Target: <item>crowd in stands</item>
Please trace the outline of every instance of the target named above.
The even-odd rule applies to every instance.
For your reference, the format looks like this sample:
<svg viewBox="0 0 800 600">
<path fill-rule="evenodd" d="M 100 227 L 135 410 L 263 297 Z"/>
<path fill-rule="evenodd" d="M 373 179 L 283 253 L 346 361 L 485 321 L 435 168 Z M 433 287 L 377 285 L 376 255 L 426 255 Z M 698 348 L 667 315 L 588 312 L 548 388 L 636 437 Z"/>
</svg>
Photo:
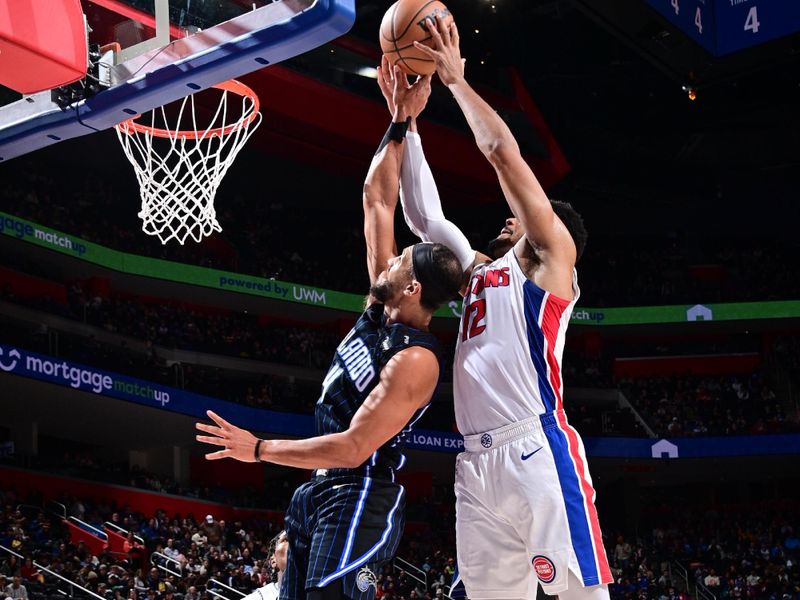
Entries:
<svg viewBox="0 0 800 600">
<path fill-rule="evenodd" d="M 131 535 L 122 555 L 109 551 L 93 554 L 84 542 L 73 543 L 62 517 L 30 506 L 41 505 L 42 498 L 32 497 L 21 498 L 12 490 L 0 491 L 0 543 L 24 558 L 20 559 L 0 551 L 0 575 L 13 586 L 14 578 L 26 588 L 27 593 L 16 597 L 32 599 L 58 597 L 60 582 L 45 570 L 52 571 L 108 599 L 206 600 L 213 597 L 207 590 L 221 587 L 217 582 L 247 593 L 271 581 L 274 572 L 269 562 L 270 542 L 280 530 L 267 520 L 227 523 L 212 516 L 170 515 L 163 510 L 147 515 L 120 509 L 102 501 L 94 503 L 82 498 L 63 497 L 58 499 L 70 509 L 71 516 L 77 516 L 87 523 L 101 527 L 106 520 L 145 539 L 144 549 Z M 173 572 L 180 563 L 179 576 L 158 567 L 167 563 L 160 554 L 177 562 L 168 564 Z M 156 562 L 147 559 L 149 554 Z"/>
<path fill-rule="evenodd" d="M 654 430 L 659 437 L 745 435 L 791 432 L 800 429 L 796 414 L 789 418 L 783 404 L 759 373 L 748 376 L 730 376 L 702 377 L 680 376 L 628 379 L 620 380 L 620 388 L 643 418 Z"/>
<path fill-rule="evenodd" d="M 44 296 L 33 298 L 16 298 L 10 285 L 0 286 L 0 299 L 22 304 L 94 325 L 107 331 L 133 337 L 163 347 L 226 355 L 275 363 L 295 365 L 317 369 L 327 368 L 338 342 L 338 336 L 323 329 L 267 323 L 257 316 L 221 309 L 189 306 L 180 302 L 160 302 L 152 299 L 92 294 L 77 280 L 69 285 L 66 305 Z"/>
<path fill-rule="evenodd" d="M 74 543 L 61 517 L 43 510 L 43 498 L 34 494 L 23 498 L 11 489 L 0 490 L 0 544 L 22 557 L 18 559 L 0 551 L 0 576 L 5 588 L 25 586 L 28 598 L 44 598 L 59 585 L 44 569 L 49 569 L 109 599 L 149 599 L 205 600 L 214 580 L 246 593 L 270 581 L 274 574 L 269 561 L 269 542 L 278 532 L 278 526 L 266 520 L 228 523 L 214 519 L 214 515 L 178 515 L 162 509 L 147 516 L 103 500 L 63 496 L 58 499 L 71 515 L 100 528 L 106 520 L 134 534 L 122 555 L 107 551 L 93 555 L 83 542 Z M 634 531 L 626 531 L 606 522 L 604 542 L 615 582 L 610 587 L 612 599 L 639 600 L 687 600 L 695 597 L 697 586 L 721 599 L 797 600 L 800 596 L 800 511 L 796 499 L 757 500 L 755 504 L 722 504 L 711 507 L 695 500 L 688 511 L 677 489 L 658 490 L 659 501 L 647 503 Z M 397 554 L 403 561 L 385 565 L 377 579 L 377 596 L 386 600 L 437 600 L 448 595 L 456 564 L 452 496 L 434 486 L 434 497 L 409 502 L 408 521 L 427 525 L 407 529 Z M 181 564 L 179 577 L 164 570 L 164 555 Z M 145 559 L 153 552 L 159 553 L 152 562 Z"/>
<path fill-rule="evenodd" d="M 678 598 L 684 568 L 692 591 L 698 584 L 719 599 L 752 598 L 768 600 L 793 600 L 800 597 L 800 525 L 796 500 L 787 500 L 776 504 L 762 504 L 756 509 L 751 506 L 733 506 L 697 511 L 680 509 L 673 504 L 660 506 L 647 519 L 652 522 L 641 536 L 607 535 L 608 553 L 616 583 L 612 588 L 612 598 Z"/>
<path fill-rule="evenodd" d="M 155 238 L 143 233 L 136 214 L 140 199 L 134 179 L 111 182 L 98 173 L 84 176 L 73 175 L 68 186 L 63 180 L 43 174 L 47 171 L 22 168 L 0 182 L 0 207 L 2 211 L 110 248 L 140 255 L 319 287 L 365 294 L 369 286 L 365 263 L 360 196 L 352 205 L 354 212 L 334 203 L 317 212 L 316 218 L 307 218 L 303 211 L 293 210 L 291 205 L 277 200 L 251 202 L 234 190 L 227 197 L 220 194 L 216 206 L 223 233 L 215 234 L 202 244 L 162 244 Z"/>
<path fill-rule="evenodd" d="M 797 246 L 789 247 L 774 240 L 704 238 L 679 244 L 675 241 L 650 238 L 630 242 L 611 238 L 592 239 L 591 235 L 585 254 L 578 266 L 582 292 L 582 304 L 595 307 L 656 305 L 737 302 L 794 299 L 800 297 L 800 283 L 793 275 L 800 267 L 800 250 Z"/>
<path fill-rule="evenodd" d="M 49 170 L 31 167 L 18 169 L 0 184 L 0 210 L 115 249 L 137 254 L 361 294 L 368 289 L 359 202 L 328 201 L 310 217 L 281 200 L 254 201 L 234 187 L 223 188 L 216 206 L 225 231 L 204 244 L 162 245 L 140 231 L 133 207 L 139 203 L 133 179 L 111 182 L 98 173 L 43 175 Z M 798 246 L 776 240 L 687 238 L 675 236 L 662 239 L 627 240 L 593 235 L 580 267 L 583 305 L 596 307 L 795 299 L 800 296 L 800 283 L 794 275 L 800 267 Z M 469 233 L 479 246 L 497 232 L 494 225 L 490 232 Z M 452 218 L 459 223 L 457 208 Z"/>
</svg>

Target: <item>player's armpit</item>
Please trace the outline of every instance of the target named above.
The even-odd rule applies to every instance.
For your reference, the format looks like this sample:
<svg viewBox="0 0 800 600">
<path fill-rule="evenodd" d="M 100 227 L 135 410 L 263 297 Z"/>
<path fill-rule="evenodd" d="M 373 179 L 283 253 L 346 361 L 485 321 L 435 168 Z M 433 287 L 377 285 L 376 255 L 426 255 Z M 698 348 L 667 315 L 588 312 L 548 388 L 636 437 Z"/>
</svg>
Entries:
<svg viewBox="0 0 800 600">
<path fill-rule="evenodd" d="M 401 351 L 392 358 L 382 370 L 380 381 L 355 414 L 348 429 L 344 434 L 353 448 L 352 466 L 358 466 L 368 459 L 374 451 L 401 432 L 417 410 L 425 406 L 431 399 L 439 378 L 439 362 L 432 351 L 418 347 L 412 347 Z"/>
</svg>

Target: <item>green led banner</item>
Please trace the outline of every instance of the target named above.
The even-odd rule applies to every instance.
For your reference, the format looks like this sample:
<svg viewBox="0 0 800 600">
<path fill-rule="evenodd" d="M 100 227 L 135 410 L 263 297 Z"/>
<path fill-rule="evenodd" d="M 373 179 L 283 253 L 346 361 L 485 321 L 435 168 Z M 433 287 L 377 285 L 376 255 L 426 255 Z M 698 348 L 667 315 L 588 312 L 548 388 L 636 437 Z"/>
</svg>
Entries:
<svg viewBox="0 0 800 600">
<path fill-rule="evenodd" d="M 363 310 L 364 296 L 185 264 L 124 253 L 0 212 L 0 234 L 18 239 L 110 269 L 125 273 L 252 295 L 357 313 Z M 614 308 L 599 309 L 577 306 L 572 315 L 572 324 L 582 326 L 601 326 L 721 321 L 790 318 L 800 318 L 800 301 L 770 301 L 687 306 L 683 305 Z M 436 313 L 437 317 L 460 318 L 461 303 L 454 301 Z"/>
<path fill-rule="evenodd" d="M 353 312 L 363 311 L 364 296 L 229 272 L 124 253 L 0 212 L 0 233 L 110 269 L 125 273 L 259 296 L 279 300 L 283 300 Z"/>
</svg>

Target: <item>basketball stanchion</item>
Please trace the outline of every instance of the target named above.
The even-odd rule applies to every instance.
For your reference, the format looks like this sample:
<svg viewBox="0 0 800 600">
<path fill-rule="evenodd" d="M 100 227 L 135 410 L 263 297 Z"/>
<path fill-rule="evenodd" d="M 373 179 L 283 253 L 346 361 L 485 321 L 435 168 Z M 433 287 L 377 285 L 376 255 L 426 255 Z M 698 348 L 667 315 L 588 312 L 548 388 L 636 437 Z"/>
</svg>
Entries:
<svg viewBox="0 0 800 600">
<path fill-rule="evenodd" d="M 188 236 L 197 242 L 222 229 L 216 217 L 214 199 L 220 183 L 241 149 L 260 124 L 262 118 L 259 99 L 251 88 L 234 79 L 212 87 L 222 93 L 217 108 L 206 126 L 199 126 L 194 94 L 182 99 L 169 113 L 164 106 L 154 109 L 149 118 L 150 124 L 144 124 L 140 116 L 136 116 L 116 126 L 117 135 L 128 158 L 135 170 L 141 193 L 141 209 L 139 213 L 144 233 L 157 236 L 164 245 L 172 238 L 183 244 Z M 231 98 L 240 98 L 239 104 Z"/>
</svg>

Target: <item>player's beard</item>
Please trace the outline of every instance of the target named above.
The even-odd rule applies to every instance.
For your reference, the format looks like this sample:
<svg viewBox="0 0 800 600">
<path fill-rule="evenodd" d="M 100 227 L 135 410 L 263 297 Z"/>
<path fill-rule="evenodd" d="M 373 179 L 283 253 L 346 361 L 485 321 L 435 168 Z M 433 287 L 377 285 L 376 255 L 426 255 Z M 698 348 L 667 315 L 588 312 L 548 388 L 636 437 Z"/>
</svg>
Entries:
<svg viewBox="0 0 800 600">
<path fill-rule="evenodd" d="M 511 237 L 503 238 L 498 237 L 491 240 L 488 245 L 487 248 L 488 255 L 494 260 L 498 259 L 505 255 L 514 245 Z"/>
<path fill-rule="evenodd" d="M 376 299 L 380 304 L 385 304 L 395 296 L 397 289 L 397 285 L 386 278 L 385 280 L 377 282 L 370 288 L 370 295 Z"/>
</svg>

